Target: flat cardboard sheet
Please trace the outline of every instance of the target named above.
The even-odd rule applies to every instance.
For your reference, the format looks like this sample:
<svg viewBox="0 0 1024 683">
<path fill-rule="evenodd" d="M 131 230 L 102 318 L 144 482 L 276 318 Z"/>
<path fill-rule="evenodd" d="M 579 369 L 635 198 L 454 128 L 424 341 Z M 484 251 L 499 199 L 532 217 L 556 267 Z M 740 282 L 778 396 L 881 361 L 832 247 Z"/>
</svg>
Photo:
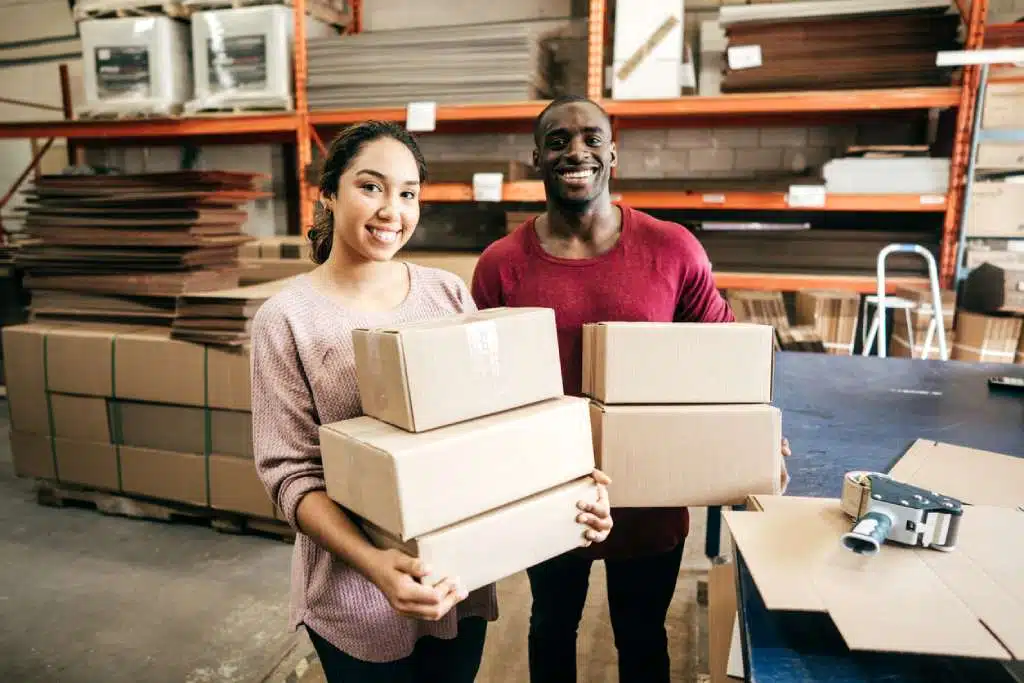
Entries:
<svg viewBox="0 0 1024 683">
<path fill-rule="evenodd" d="M 1024 656 L 1024 543 L 1024 510 L 1018 507 L 1024 497 L 1024 461 L 1010 456 L 922 440 L 915 443 L 890 473 L 901 480 L 961 498 L 966 502 L 956 548 L 950 553 L 889 543 L 874 557 L 856 555 L 841 546 L 840 537 L 854 524 L 834 499 L 757 496 L 750 498 L 755 511 L 725 511 L 726 520 L 768 609 L 828 612 L 850 649 L 1017 660 Z"/>
</svg>

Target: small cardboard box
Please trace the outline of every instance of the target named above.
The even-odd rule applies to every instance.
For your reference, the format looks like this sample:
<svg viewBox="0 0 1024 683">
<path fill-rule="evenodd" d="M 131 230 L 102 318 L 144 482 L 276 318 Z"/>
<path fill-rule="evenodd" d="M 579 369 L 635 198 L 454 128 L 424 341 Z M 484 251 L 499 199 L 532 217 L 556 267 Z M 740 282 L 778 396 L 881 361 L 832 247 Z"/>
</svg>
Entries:
<svg viewBox="0 0 1024 683">
<path fill-rule="evenodd" d="M 590 473 L 595 465 L 587 399 L 567 396 L 423 433 L 413 433 L 367 416 L 325 425 L 320 428 L 321 450 L 328 495 L 339 504 L 396 537 L 405 541 Z"/>
<path fill-rule="evenodd" d="M 604 322 L 583 326 L 583 393 L 606 404 L 718 404 L 769 403 L 772 399 L 774 356 L 774 331 L 772 326 L 752 323 L 681 323 Z"/>
<path fill-rule="evenodd" d="M 562 395 L 563 391 L 554 311 L 546 308 L 498 308 L 421 322 L 353 331 L 358 385 L 364 414 L 413 432 L 421 432 L 495 413 Z"/>
<path fill-rule="evenodd" d="M 423 581 L 432 585 L 446 578 L 458 578 L 467 590 L 475 590 L 583 545 L 585 528 L 575 520 L 578 514 L 577 501 L 596 502 L 597 488 L 592 478 L 587 476 L 405 542 L 369 524 L 363 526 L 373 545 L 382 548 L 395 548 L 425 561 L 434 572 Z"/>
<path fill-rule="evenodd" d="M 779 493 L 781 484 L 781 411 L 771 405 L 614 406 L 591 402 L 591 415 L 598 466 L 613 480 L 608 492 L 614 507 L 677 507 L 740 504 L 751 493 Z"/>
</svg>

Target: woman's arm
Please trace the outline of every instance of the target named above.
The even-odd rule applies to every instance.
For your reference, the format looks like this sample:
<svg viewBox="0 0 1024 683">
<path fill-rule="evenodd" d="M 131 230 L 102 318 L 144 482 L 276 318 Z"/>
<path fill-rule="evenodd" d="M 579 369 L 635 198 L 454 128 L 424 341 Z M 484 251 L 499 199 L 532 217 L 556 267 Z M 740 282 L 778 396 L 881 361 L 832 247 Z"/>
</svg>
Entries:
<svg viewBox="0 0 1024 683">
<path fill-rule="evenodd" d="M 428 573 L 417 560 L 396 551 L 383 551 L 374 547 L 344 509 L 327 496 L 319 445 L 318 423 L 308 379 L 305 375 L 288 321 L 275 307 L 276 301 L 261 309 L 253 321 L 251 360 L 253 443 L 257 473 L 288 523 L 319 546 L 347 563 L 379 587 L 396 610 L 405 615 L 423 619 L 439 619 L 465 595 L 455 580 L 447 580 L 433 587 L 422 586 L 417 580 Z"/>
</svg>

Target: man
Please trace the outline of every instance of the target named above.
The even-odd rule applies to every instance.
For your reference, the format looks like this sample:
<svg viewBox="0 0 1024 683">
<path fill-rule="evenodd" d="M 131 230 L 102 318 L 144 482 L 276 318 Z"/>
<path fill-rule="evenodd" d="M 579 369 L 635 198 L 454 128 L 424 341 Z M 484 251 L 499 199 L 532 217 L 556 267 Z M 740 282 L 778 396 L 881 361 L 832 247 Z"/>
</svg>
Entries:
<svg viewBox="0 0 1024 683">
<path fill-rule="evenodd" d="M 555 310 L 565 393 L 581 395 L 582 353 L 582 324 L 603 321 L 690 321 L 714 323 L 734 321 L 733 313 L 716 288 L 707 255 L 695 237 L 683 227 L 610 202 L 609 179 L 617 158 L 609 118 L 599 105 L 582 97 L 556 99 L 536 118 L 534 164 L 543 177 L 546 194 L 546 212 L 520 225 L 514 232 L 490 245 L 481 255 L 472 280 L 472 293 L 479 308 L 545 306 Z M 615 509 L 615 526 L 605 543 L 560 556 L 528 570 L 533 598 L 528 647 L 532 683 L 567 683 L 576 681 L 576 636 L 587 593 L 592 560 L 605 559 L 610 616 L 618 655 L 619 680 L 625 683 L 668 683 L 669 669 L 665 620 L 677 581 L 688 524 L 686 509 Z"/>
</svg>

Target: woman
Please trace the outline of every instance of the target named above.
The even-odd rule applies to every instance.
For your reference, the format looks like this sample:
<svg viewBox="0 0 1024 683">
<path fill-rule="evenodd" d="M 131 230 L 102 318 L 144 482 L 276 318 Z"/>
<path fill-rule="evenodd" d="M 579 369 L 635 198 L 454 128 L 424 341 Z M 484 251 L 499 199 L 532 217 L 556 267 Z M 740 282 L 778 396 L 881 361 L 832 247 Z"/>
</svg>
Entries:
<svg viewBox="0 0 1024 683">
<path fill-rule="evenodd" d="M 413 137 L 399 125 L 369 121 L 346 130 L 331 144 L 320 182 L 319 220 L 310 234 L 316 268 L 268 300 L 255 315 L 252 332 L 252 406 L 256 468 L 269 493 L 297 534 L 293 556 L 291 604 L 291 626 L 305 625 L 330 682 L 424 681 L 458 683 L 473 681 L 480 665 L 487 622 L 498 617 L 494 585 L 466 594 L 454 579 L 432 587 L 417 582 L 427 572 L 420 562 L 399 552 L 375 549 L 346 512 L 327 497 L 319 453 L 318 425 L 359 416 L 360 408 L 351 331 L 356 328 L 427 319 L 476 310 L 466 285 L 454 274 L 393 260 L 418 225 L 420 185 L 426 180 L 425 162 Z M 589 542 L 603 542 L 612 526 L 605 496 L 597 506 L 582 505 L 578 520 Z M 594 471 L 602 490 L 608 478 Z"/>
</svg>

